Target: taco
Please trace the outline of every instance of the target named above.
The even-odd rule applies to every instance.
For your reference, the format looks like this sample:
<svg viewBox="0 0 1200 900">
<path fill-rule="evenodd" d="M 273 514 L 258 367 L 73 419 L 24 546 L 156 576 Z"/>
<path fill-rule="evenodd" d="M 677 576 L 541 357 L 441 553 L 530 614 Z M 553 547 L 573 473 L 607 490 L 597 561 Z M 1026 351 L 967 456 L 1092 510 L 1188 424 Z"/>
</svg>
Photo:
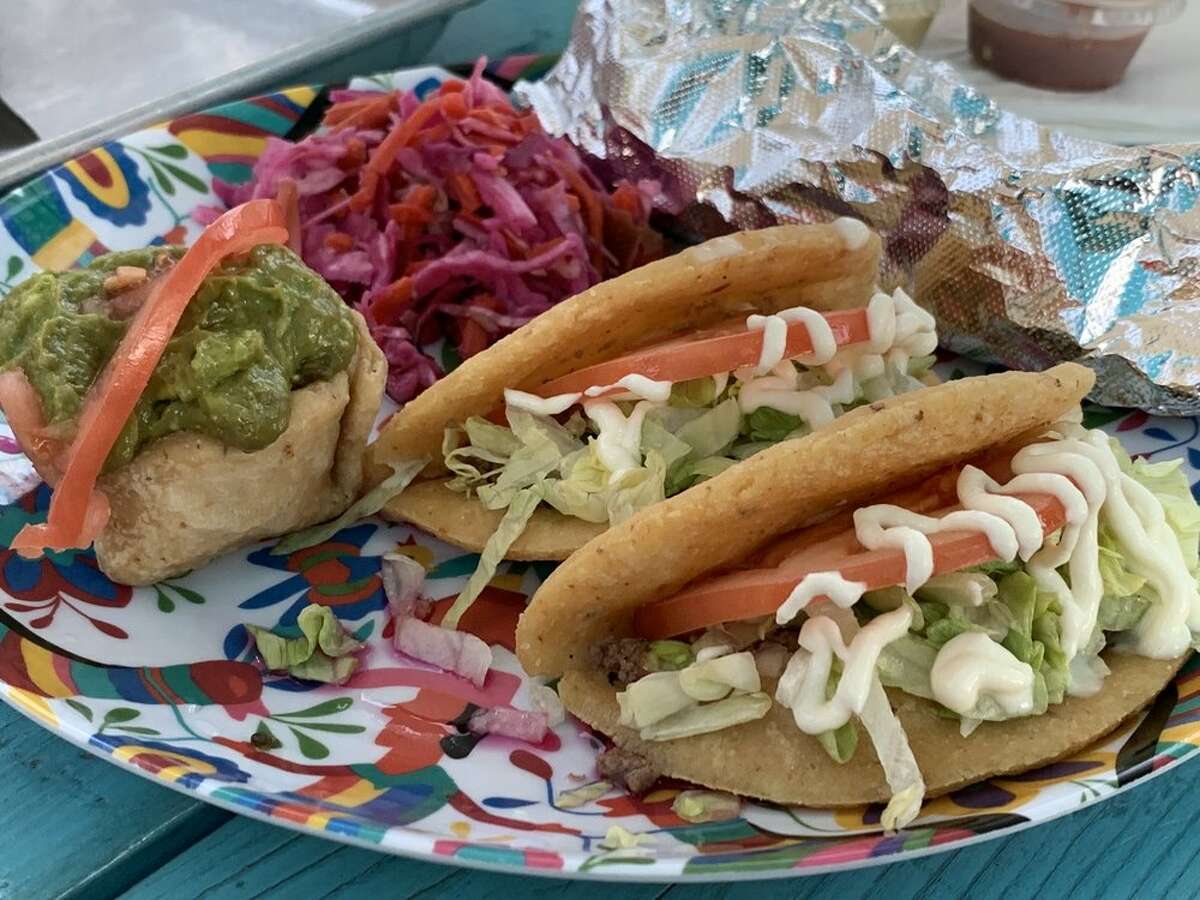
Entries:
<svg viewBox="0 0 1200 900">
<path fill-rule="evenodd" d="M 625 765 L 647 770 L 778 803 L 836 807 L 888 801 L 884 825 L 900 828 L 916 815 L 922 800 L 995 775 L 1022 772 L 1075 751 L 1111 731 L 1151 702 L 1176 672 L 1200 628 L 1196 578 L 1200 514 L 1178 461 L 1133 461 L 1103 432 L 1082 428 L 1078 404 L 1094 380 L 1089 370 L 1067 363 L 1040 374 L 1013 372 L 961 380 L 871 404 L 806 437 L 781 444 L 598 537 L 560 566 L 538 590 L 518 624 L 517 655 L 529 674 L 556 677 L 565 707 L 614 740 Z"/>
<path fill-rule="evenodd" d="M 232 548 L 328 519 L 344 510 L 359 493 L 366 441 L 379 406 L 386 374 L 384 361 L 362 318 L 281 242 L 287 238 L 282 211 L 271 201 L 256 201 L 222 215 L 189 249 L 165 246 L 105 254 L 78 270 L 33 275 L 0 302 L 0 404 L 19 442 L 43 478 L 55 488 L 46 525 L 28 525 L 11 545 L 23 555 L 85 547 L 94 542 L 99 567 L 114 581 L 145 584 L 185 572 Z"/>
<path fill-rule="evenodd" d="M 859 221 L 844 219 L 829 225 L 790 225 L 724 236 L 614 278 L 564 302 L 463 364 L 397 413 L 368 450 L 369 479 L 376 482 L 403 460 L 431 459 L 424 478 L 386 505 L 385 516 L 414 523 L 440 538 L 482 554 L 481 563 L 450 618 L 452 625 L 504 559 L 562 559 L 608 527 L 784 441 L 826 426 L 851 408 L 923 386 L 936 344 L 933 319 L 900 291 L 888 295 L 875 290 L 880 240 Z"/>
</svg>

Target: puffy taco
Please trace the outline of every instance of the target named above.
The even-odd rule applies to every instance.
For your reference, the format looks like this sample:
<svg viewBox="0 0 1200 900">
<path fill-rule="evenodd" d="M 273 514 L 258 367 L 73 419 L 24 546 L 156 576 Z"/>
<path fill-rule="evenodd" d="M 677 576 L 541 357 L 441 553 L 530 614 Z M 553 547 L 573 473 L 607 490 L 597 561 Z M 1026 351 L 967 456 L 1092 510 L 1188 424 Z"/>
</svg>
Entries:
<svg viewBox="0 0 1200 900">
<path fill-rule="evenodd" d="M 923 386 L 936 344 L 933 319 L 900 291 L 888 295 L 875 290 L 880 240 L 857 220 L 843 219 L 829 225 L 789 225 L 721 237 L 614 278 L 562 303 L 463 364 L 395 414 L 368 450 L 369 479 L 376 483 L 403 460 L 431 459 L 424 477 L 385 506 L 385 516 L 415 524 L 452 543 L 483 553 L 481 563 L 447 621 L 452 624 L 488 581 L 500 559 L 563 559 L 603 530 L 776 444 L 821 428 L 856 406 Z"/>
<path fill-rule="evenodd" d="M 601 771 L 659 773 L 779 803 L 837 807 L 887 801 L 884 826 L 900 828 L 917 814 L 922 800 L 995 775 L 1023 772 L 1087 746 L 1148 705 L 1177 671 L 1200 631 L 1196 554 L 1200 515 L 1178 461 L 1131 461 L 1113 438 L 1081 427 L 1078 403 L 1093 382 L 1089 370 L 1069 363 L 1042 373 L 1004 373 L 945 384 L 857 409 L 822 431 L 779 445 L 598 537 L 559 567 L 535 595 L 518 626 L 517 655 L 529 674 L 556 677 L 564 706 L 616 742 Z"/>
<path fill-rule="evenodd" d="M 223 215 L 188 249 L 166 246 L 106 254 L 78 270 L 37 274 L 12 290 L 0 305 L 0 404 L 19 442 L 45 480 L 55 488 L 46 524 L 27 526 L 11 544 L 23 556 L 94 545 L 100 568 L 118 583 L 145 584 L 189 570 L 234 547 L 328 519 L 346 509 L 361 488 L 363 451 L 381 399 L 386 367 L 362 320 L 287 247 L 283 213 L 273 201 L 254 201 Z"/>
</svg>

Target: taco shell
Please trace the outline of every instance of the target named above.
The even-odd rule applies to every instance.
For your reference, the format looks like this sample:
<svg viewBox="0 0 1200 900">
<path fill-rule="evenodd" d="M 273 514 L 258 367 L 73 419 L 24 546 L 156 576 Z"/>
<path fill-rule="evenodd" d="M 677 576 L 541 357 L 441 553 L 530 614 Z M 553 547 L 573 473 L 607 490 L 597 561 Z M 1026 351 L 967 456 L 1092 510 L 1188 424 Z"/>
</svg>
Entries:
<svg viewBox="0 0 1200 900">
<path fill-rule="evenodd" d="M 385 517 L 410 523 L 440 539 L 474 552 L 481 552 L 503 517 L 504 510 L 488 510 L 474 497 L 450 489 L 443 478 L 415 483 L 386 505 Z M 564 515 L 544 505 L 537 508 L 523 532 L 511 545 L 505 555 L 506 559 L 539 561 L 564 559 L 609 527 L 606 523 L 595 523 Z"/>
<path fill-rule="evenodd" d="M 800 731 L 787 708 L 775 702 L 764 718 L 725 730 L 672 741 L 645 742 L 632 730 L 618 725 L 619 712 L 614 692 L 602 672 L 568 671 L 557 687 L 566 708 L 589 725 L 610 736 L 618 746 L 639 753 L 660 773 L 714 788 L 774 802 L 826 808 L 886 802 L 891 795 L 873 746 L 858 722 L 859 740 L 854 756 L 843 765 L 833 761 L 815 738 Z M 1102 691 L 1089 698 L 1070 698 L 1039 716 L 982 724 L 966 739 L 959 734 L 959 722 L 937 715 L 931 702 L 895 691 L 888 692 L 927 785 L 927 796 L 937 796 L 991 777 L 1024 772 L 1088 747 L 1146 707 L 1172 678 L 1184 659 L 1160 660 L 1110 653 L 1104 655 L 1111 672 Z M 774 684 L 763 688 L 773 694 Z"/>
<path fill-rule="evenodd" d="M 410 402 L 387 423 L 367 453 L 367 483 L 378 483 L 401 461 L 430 457 L 429 476 L 445 473 L 440 452 L 445 428 L 475 415 L 486 415 L 501 404 L 505 387 L 529 391 L 560 376 L 615 357 L 633 349 L 713 325 L 738 314 L 771 312 L 798 305 L 830 309 L 864 306 L 870 299 L 878 273 L 880 241 L 874 233 L 862 247 L 850 250 L 836 228 L 826 225 L 786 225 L 723 236 L 607 280 L 551 308 L 481 353 L 475 355 Z M 404 519 L 402 506 L 390 505 L 383 512 L 389 518 Z"/>
<path fill-rule="evenodd" d="M 1044 429 L 1080 402 L 1095 380 L 1090 370 L 1070 362 L 1040 373 L 1012 372 L 962 379 L 858 407 L 823 429 L 767 449 L 676 496 L 642 510 L 620 526 L 605 531 L 564 562 L 541 587 L 518 622 L 517 655 L 529 674 L 552 676 L 587 666 L 590 648 L 600 640 L 629 633 L 633 611 L 646 602 L 672 594 L 689 581 L 739 563 L 777 537 L 835 513 L 921 481 L 939 469 Z"/>
<path fill-rule="evenodd" d="M 381 400 L 387 367 L 360 314 L 353 313 L 358 334 L 357 352 L 349 369 L 328 381 L 315 383 L 292 393 L 290 424 L 282 435 L 266 448 L 249 453 L 231 449 L 208 437 L 191 433 L 175 433 L 151 444 L 125 466 L 102 477 L 97 483 L 110 500 L 112 516 L 94 545 L 100 568 L 117 583 L 147 584 L 188 571 L 229 550 L 332 518 L 344 511 L 362 487 L 362 455 Z"/>
<path fill-rule="evenodd" d="M 839 807 L 886 801 L 892 795 L 872 745 L 860 726 L 858 748 L 849 763 L 834 763 L 816 739 L 797 728 L 790 710 L 776 702 L 764 718 L 725 730 L 672 741 L 648 742 L 620 724 L 615 689 L 590 661 L 589 648 L 604 638 L 629 634 L 632 611 L 646 602 L 672 593 L 691 580 L 738 563 L 781 535 L 919 482 L 934 471 L 1038 434 L 1080 401 L 1094 381 L 1089 369 L 1066 363 L 1042 373 L 1012 372 L 957 381 L 859 408 L 822 431 L 773 447 L 692 490 L 646 510 L 594 540 L 556 570 L 537 593 L 518 625 L 517 655 L 529 674 L 561 676 L 558 691 L 567 709 L 622 747 L 640 754 L 662 774 L 768 801 L 817 807 Z M 958 721 L 939 716 L 931 702 L 896 691 L 888 691 L 932 797 L 992 777 L 1025 771 L 1090 745 L 1147 706 L 1183 663 L 1109 653 L 1104 656 L 1112 671 L 1101 692 L 1089 698 L 1069 698 L 1040 717 L 983 723 L 966 739 L 960 735 Z"/>
</svg>

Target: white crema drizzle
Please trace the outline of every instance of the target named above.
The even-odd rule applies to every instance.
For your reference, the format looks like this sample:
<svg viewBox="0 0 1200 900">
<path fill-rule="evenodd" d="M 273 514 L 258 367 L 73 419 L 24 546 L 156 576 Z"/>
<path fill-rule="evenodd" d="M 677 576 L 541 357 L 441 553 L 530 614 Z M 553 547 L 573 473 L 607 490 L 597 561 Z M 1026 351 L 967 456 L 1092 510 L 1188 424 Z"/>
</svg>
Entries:
<svg viewBox="0 0 1200 900">
<path fill-rule="evenodd" d="M 937 342 L 934 319 L 899 289 L 891 295 L 876 293 L 867 306 L 868 341 L 839 349 L 827 320 L 820 313 L 801 307 L 782 311 L 771 316 L 749 316 L 747 328 L 764 332 L 758 365 L 733 373 L 740 382 L 739 405 L 745 415 L 765 406 L 800 418 L 814 429 L 828 424 L 836 418 L 835 404 L 846 405 L 857 399 L 859 382 L 872 382 L 868 400 L 880 399 L 893 393 L 886 376 L 889 366 L 906 376 L 909 358 L 933 353 Z M 785 360 L 787 324 L 802 320 L 808 328 L 813 351 L 793 360 Z M 802 374 L 794 365 L 824 366 L 833 379 L 833 384 L 802 388 Z"/>
<path fill-rule="evenodd" d="M 1062 607 L 1062 643 L 1069 662 L 1091 641 L 1104 588 L 1099 569 L 1097 533 L 1101 521 L 1112 530 L 1131 570 L 1144 577 L 1157 597 L 1132 633 L 1135 653 L 1156 658 L 1172 658 L 1186 651 L 1200 625 L 1200 596 L 1160 503 L 1149 490 L 1121 470 L 1106 435 L 1063 420 L 1054 429 L 1055 439 L 1023 447 L 1012 459 L 1013 478 L 1001 485 L 977 467 L 966 466 L 959 475 L 956 492 L 962 508 L 934 518 L 885 503 L 859 509 L 853 514 L 857 540 L 867 549 L 896 548 L 906 560 L 905 588 L 912 594 L 931 579 L 933 568 L 932 534 L 970 530 L 984 534 L 995 557 L 1008 562 L 1019 556 L 1040 588 L 1056 594 Z M 949 642 L 940 650 L 930 678 L 935 696 L 949 708 L 968 716 L 986 694 L 1013 716 L 1033 710 L 1033 670 L 984 634 L 968 633 Z M 825 595 L 842 608 L 857 602 L 865 585 L 845 581 L 837 572 L 805 575 L 777 613 L 780 624 L 791 620 L 814 598 Z M 831 705 L 811 689 L 787 694 L 797 721 L 836 729 L 856 707 L 850 702 Z M 845 647 L 816 625 L 804 646 L 804 666 L 839 655 L 848 670 L 859 664 L 854 643 Z M 1065 512 L 1065 526 L 1046 537 L 1036 510 L 1014 495 L 1050 495 L 1059 501 Z M 879 654 L 871 644 L 868 651 L 873 665 Z M 1094 685 L 1080 685 L 1080 692 L 1094 690 Z M 853 700 L 865 702 L 865 694 L 853 694 Z M 1066 565 L 1068 579 L 1057 570 Z"/>
</svg>

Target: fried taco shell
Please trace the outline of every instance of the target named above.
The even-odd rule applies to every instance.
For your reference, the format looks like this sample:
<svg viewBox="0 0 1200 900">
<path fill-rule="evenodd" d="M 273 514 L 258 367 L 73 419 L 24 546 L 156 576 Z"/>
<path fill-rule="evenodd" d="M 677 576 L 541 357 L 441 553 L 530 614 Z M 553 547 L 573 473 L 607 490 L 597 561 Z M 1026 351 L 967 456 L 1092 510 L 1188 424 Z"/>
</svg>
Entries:
<svg viewBox="0 0 1200 900">
<path fill-rule="evenodd" d="M 629 633 L 633 611 L 645 603 L 677 592 L 683 585 L 703 575 L 733 566 L 781 535 L 817 522 L 838 510 L 858 506 L 924 478 L 941 469 L 1045 428 L 1078 403 L 1095 380 L 1089 369 L 1066 363 L 1041 373 L 1011 372 L 958 380 L 859 407 L 814 433 L 773 446 L 691 489 L 641 512 L 619 527 L 604 532 L 562 564 L 537 593 L 518 624 L 517 654 L 529 674 L 553 676 L 588 665 L 589 648 L 600 640 Z"/>
<path fill-rule="evenodd" d="M 561 565 L 538 591 L 518 624 L 517 655 L 529 674 L 562 677 L 558 687 L 566 708 L 622 746 L 641 755 L 657 771 L 704 785 L 777 802 L 832 808 L 886 800 L 891 792 L 869 740 L 860 740 L 858 751 L 847 764 L 834 763 L 817 739 L 798 730 L 787 707 L 776 702 L 763 719 L 706 734 L 662 742 L 642 741 L 635 730 L 620 726 L 616 690 L 593 660 L 592 649 L 604 639 L 632 635 L 632 614 L 643 604 L 672 594 L 696 578 L 734 566 L 785 534 L 923 482 L 938 471 L 1039 434 L 1079 402 L 1093 383 L 1091 371 L 1070 363 L 1042 373 L 1006 373 L 957 381 L 861 407 L 819 432 L 775 446 L 687 492 L 645 510 L 620 527 L 606 531 Z M 932 796 L 993 776 L 1024 771 L 1087 746 L 1144 708 L 1172 677 L 1183 660 L 1158 660 L 1108 653 L 1105 658 L 1113 672 L 1100 693 L 1088 698 L 1071 697 L 1039 717 L 982 723 L 968 739 L 960 736 L 958 722 L 938 716 L 932 703 L 896 691 L 889 692 Z"/>
<path fill-rule="evenodd" d="M 464 363 L 405 406 L 386 424 L 367 452 L 367 479 L 372 485 L 388 475 L 399 461 L 428 457 L 433 460 L 424 475 L 431 478 L 445 474 L 440 452 L 445 428 L 500 407 L 506 387 L 530 392 L 558 377 L 637 349 L 749 313 L 769 313 L 799 305 L 825 310 L 860 307 L 870 300 L 878 273 L 880 241 L 873 232 L 863 246 L 849 250 L 842 234 L 832 225 L 786 225 L 724 236 L 601 283 L 553 308 Z M 383 509 L 385 518 L 412 523 L 452 543 L 479 551 L 502 516 L 451 490 L 440 480 L 406 490 Z M 507 555 L 513 559 L 562 559 L 607 526 L 571 520 L 551 510 L 541 509 Z"/>
<path fill-rule="evenodd" d="M 97 483 L 110 500 L 112 516 L 94 545 L 100 568 L 115 581 L 127 584 L 146 584 L 190 570 L 233 548 L 323 521 L 340 514 L 357 495 L 362 483 L 362 457 L 380 402 L 386 376 L 386 363 L 359 313 L 353 313 L 359 340 L 351 367 L 328 381 L 314 383 L 292 393 L 289 427 L 273 443 L 253 453 L 232 449 L 207 436 L 180 431 L 145 447 L 130 463 L 102 477 Z"/>
<path fill-rule="evenodd" d="M 594 670 L 566 672 L 557 687 L 566 708 L 590 726 L 612 737 L 617 746 L 639 753 L 657 772 L 718 789 L 779 803 L 831 808 L 886 802 L 891 794 L 874 748 L 860 725 L 857 752 L 845 763 L 834 762 L 816 738 L 799 731 L 788 708 L 776 702 L 764 718 L 724 730 L 671 741 L 642 741 L 635 730 L 618 725 L 619 711 L 614 692 L 603 673 Z M 1107 652 L 1104 657 L 1111 671 L 1103 690 L 1091 697 L 1071 697 L 1039 716 L 983 723 L 966 739 L 960 735 L 958 722 L 939 715 L 931 702 L 896 691 L 888 692 L 926 783 L 927 796 L 934 797 L 992 777 L 1027 771 L 1088 747 L 1149 705 L 1174 675 L 1184 660 L 1159 660 Z M 763 688 L 773 693 L 774 683 Z"/>
</svg>

